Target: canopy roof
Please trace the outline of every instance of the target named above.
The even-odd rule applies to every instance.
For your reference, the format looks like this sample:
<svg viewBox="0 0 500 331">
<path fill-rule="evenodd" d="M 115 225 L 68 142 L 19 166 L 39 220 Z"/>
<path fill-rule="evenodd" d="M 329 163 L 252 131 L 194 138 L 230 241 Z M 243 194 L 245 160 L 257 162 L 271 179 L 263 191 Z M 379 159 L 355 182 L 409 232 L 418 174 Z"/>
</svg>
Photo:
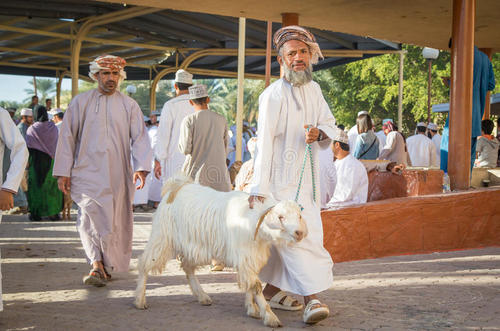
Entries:
<svg viewBox="0 0 500 331">
<path fill-rule="evenodd" d="M 426 46 L 442 49 L 448 49 L 448 41 L 451 35 L 452 17 L 452 0 L 395 0 L 389 1 L 377 0 L 280 0 L 276 1 L 260 0 L 193 0 L 175 1 L 153 0 L 129 0 L 125 3 L 162 8 L 200 12 L 238 17 L 242 16 L 254 19 L 281 22 L 281 13 L 298 13 L 301 25 L 364 36 L 370 36 L 395 42 Z M 476 0 L 475 43 L 479 48 L 490 48 L 500 52 L 500 0 Z M 104 0 L 122 4 L 124 0 Z"/>
<path fill-rule="evenodd" d="M 88 74 L 88 62 L 97 55 L 108 53 L 124 57 L 130 65 L 127 69 L 128 79 L 149 79 L 162 69 L 179 65 L 190 56 L 188 68 L 193 70 L 197 77 L 215 76 L 224 77 L 236 77 L 237 67 L 238 19 L 233 17 L 154 8 L 145 14 L 93 27 L 83 41 L 80 60 L 80 73 L 82 78 Z M 125 13 L 134 8 L 115 3 L 79 0 L 49 0 L 45 1 L 1 0 L 0 8 L 0 73 L 7 74 L 50 76 L 69 70 L 71 57 L 71 42 L 79 28 L 90 18 L 119 11 Z M 326 57 L 315 69 L 326 68 L 382 53 L 401 50 L 399 44 L 349 34 L 313 29 Z M 266 22 L 251 19 L 247 21 L 246 38 L 247 55 L 245 72 L 251 77 L 265 74 Z M 272 75 L 279 75 L 279 65 L 275 62 L 272 66 Z M 273 31 L 281 27 L 281 23 L 273 23 Z"/>
</svg>

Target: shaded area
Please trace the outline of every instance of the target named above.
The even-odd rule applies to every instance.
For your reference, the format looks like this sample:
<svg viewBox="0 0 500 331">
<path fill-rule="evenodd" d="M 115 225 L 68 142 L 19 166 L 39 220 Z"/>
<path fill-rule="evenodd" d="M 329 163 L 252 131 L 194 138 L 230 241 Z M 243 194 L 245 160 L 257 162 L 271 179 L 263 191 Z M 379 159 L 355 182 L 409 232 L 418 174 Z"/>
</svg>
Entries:
<svg viewBox="0 0 500 331">
<path fill-rule="evenodd" d="M 89 60 L 101 54 L 110 53 L 123 57 L 132 65 L 127 68 L 127 75 L 129 80 L 148 80 L 159 71 L 168 67 L 174 67 L 194 52 L 204 49 L 236 49 L 238 45 L 238 19 L 232 17 L 171 10 L 159 10 L 155 12 L 99 26 L 91 30 L 82 47 L 79 72 L 87 77 Z M 55 77 L 57 71 L 63 72 L 70 69 L 71 42 L 69 34 L 72 27 L 78 30 L 86 20 L 92 17 L 129 9 L 134 7 L 96 1 L 72 0 L 71 2 L 60 0 L 37 1 L 17 0 L 3 0 L 0 4 L 0 74 L 8 74 Z M 315 70 L 323 69 L 372 56 L 376 54 L 363 54 L 367 50 L 397 50 L 401 49 L 399 44 L 366 37 L 317 29 L 312 29 L 322 49 L 326 51 L 354 51 L 354 55 L 339 54 L 327 58 L 319 63 Z M 224 77 L 223 72 L 237 72 L 237 54 L 227 55 L 210 55 L 195 60 L 189 67 L 202 70 L 222 70 L 220 77 Z M 266 41 L 267 23 L 263 21 L 247 20 L 246 41 L 247 52 L 252 49 L 265 49 Z M 265 55 L 253 56 L 247 54 L 245 68 L 246 74 L 264 74 L 265 66 Z M 279 75 L 279 64 L 274 60 L 271 70 L 273 75 Z M 273 23 L 273 32 L 280 28 L 281 24 Z M 171 79 L 175 73 L 170 73 L 163 79 Z M 135 46 L 120 44 L 124 42 L 135 43 Z M 196 76 L 202 78 L 207 76 L 201 73 Z"/>
</svg>

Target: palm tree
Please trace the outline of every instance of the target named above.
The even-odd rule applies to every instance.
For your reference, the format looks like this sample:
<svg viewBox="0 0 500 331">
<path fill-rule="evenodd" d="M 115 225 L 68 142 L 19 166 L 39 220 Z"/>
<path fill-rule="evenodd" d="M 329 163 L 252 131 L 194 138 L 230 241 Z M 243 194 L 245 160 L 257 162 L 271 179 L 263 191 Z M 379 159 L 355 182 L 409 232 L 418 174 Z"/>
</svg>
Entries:
<svg viewBox="0 0 500 331">
<path fill-rule="evenodd" d="M 36 79 L 37 90 L 37 94 L 39 97 L 39 103 L 43 105 L 46 98 L 50 98 L 52 93 L 56 92 L 56 82 L 52 79 Z M 23 90 L 29 95 L 23 102 L 27 103 L 31 103 L 31 97 L 35 95 L 34 87 L 28 88 Z M 33 79 L 27 82 L 33 87 Z"/>
</svg>

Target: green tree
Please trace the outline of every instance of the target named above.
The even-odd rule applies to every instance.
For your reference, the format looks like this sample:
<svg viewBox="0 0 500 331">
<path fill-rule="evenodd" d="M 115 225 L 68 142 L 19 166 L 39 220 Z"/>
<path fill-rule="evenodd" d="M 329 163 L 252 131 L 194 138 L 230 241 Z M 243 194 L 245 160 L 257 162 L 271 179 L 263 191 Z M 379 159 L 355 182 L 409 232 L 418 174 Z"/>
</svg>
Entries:
<svg viewBox="0 0 500 331">
<path fill-rule="evenodd" d="M 57 92 L 56 91 L 56 84 L 55 80 L 51 79 L 41 79 L 37 78 L 36 81 L 37 91 L 36 95 L 38 95 L 40 104 L 44 104 L 45 99 L 50 98 L 54 99 L 53 93 Z M 35 92 L 33 84 L 33 79 L 27 82 L 33 87 L 25 89 L 24 90 L 28 95 L 28 97 L 22 101 L 28 104 L 31 103 L 31 97 L 35 95 Z"/>
</svg>

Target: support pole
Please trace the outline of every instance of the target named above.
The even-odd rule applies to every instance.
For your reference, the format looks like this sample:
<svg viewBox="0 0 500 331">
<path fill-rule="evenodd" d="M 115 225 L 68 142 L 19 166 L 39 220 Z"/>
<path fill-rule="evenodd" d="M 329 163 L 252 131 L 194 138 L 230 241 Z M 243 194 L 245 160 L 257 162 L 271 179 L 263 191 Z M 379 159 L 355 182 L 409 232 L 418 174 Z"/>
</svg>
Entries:
<svg viewBox="0 0 500 331">
<path fill-rule="evenodd" d="M 403 82 L 404 74 L 404 61 L 405 53 L 406 52 L 402 51 L 398 54 L 400 55 L 399 68 L 399 83 L 398 104 L 398 127 L 401 132 L 403 129 L 402 109 L 403 97 L 403 86 L 404 80 Z"/>
<path fill-rule="evenodd" d="M 271 67 L 271 53 L 272 43 L 271 39 L 272 31 L 272 21 L 267 21 L 267 28 L 266 49 L 266 54 L 265 75 L 265 87 L 267 87 L 270 85 Z"/>
<path fill-rule="evenodd" d="M 431 122 L 431 96 L 432 78 L 432 72 L 431 74 L 432 68 L 432 59 L 428 59 L 428 90 L 427 109 L 427 124 Z"/>
<path fill-rule="evenodd" d="M 236 123 L 237 127 L 236 140 L 236 154 L 235 161 L 241 161 L 242 143 L 243 114 L 244 88 L 245 59 L 245 41 L 246 19 L 243 17 L 239 17 L 239 28 L 238 51 L 238 76 L 237 74 L 238 84 Z"/>
<path fill-rule="evenodd" d="M 297 13 L 282 13 L 282 25 L 283 27 L 293 25 L 298 25 L 299 23 L 299 14 Z"/>
<path fill-rule="evenodd" d="M 453 0 L 452 46 L 451 55 L 451 82 L 450 105 L 448 170 L 452 190 L 464 190 L 470 187 L 471 134 L 472 102 L 472 98 L 474 47 L 474 32 L 476 0 Z"/>
<path fill-rule="evenodd" d="M 64 77 L 67 72 L 61 72 L 57 71 L 55 75 L 59 78 L 58 79 L 56 87 L 56 108 L 60 108 L 61 87 L 62 82 Z"/>
<path fill-rule="evenodd" d="M 490 110 L 491 102 L 490 95 L 490 91 L 487 91 L 485 102 L 485 107 L 483 116 L 483 120 L 488 119 L 490 119 Z M 481 48 L 479 50 L 486 54 L 489 58 L 491 62 L 492 59 L 493 52 L 492 48 Z"/>
<path fill-rule="evenodd" d="M 37 87 L 36 76 L 33 76 L 33 81 L 34 95 L 37 96 Z"/>
</svg>

